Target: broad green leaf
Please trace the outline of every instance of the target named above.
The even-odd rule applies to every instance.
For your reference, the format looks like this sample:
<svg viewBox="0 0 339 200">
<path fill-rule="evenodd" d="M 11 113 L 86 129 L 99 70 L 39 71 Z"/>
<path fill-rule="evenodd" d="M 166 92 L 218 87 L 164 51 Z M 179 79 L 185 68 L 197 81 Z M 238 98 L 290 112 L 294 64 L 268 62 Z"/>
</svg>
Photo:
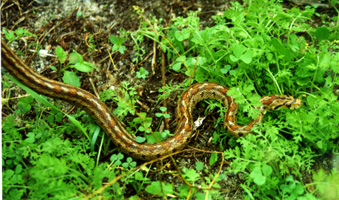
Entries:
<svg viewBox="0 0 339 200">
<path fill-rule="evenodd" d="M 92 71 L 93 67 L 94 66 L 90 63 L 84 61 L 84 62 L 73 64 L 75 65 L 71 65 L 71 67 L 73 67 L 77 69 L 79 71 L 87 73 Z"/>
<path fill-rule="evenodd" d="M 272 38 L 271 40 L 271 44 L 274 46 L 277 51 L 277 53 L 279 56 L 283 56 L 284 60 L 286 61 L 290 61 L 293 57 L 292 53 L 288 50 L 290 49 L 285 48 L 277 38 Z"/>
<path fill-rule="evenodd" d="M 209 161 L 210 166 L 214 166 L 212 165 L 215 164 L 215 163 L 218 159 L 218 154 L 216 153 L 212 153 L 210 158 Z"/>
<path fill-rule="evenodd" d="M 243 55 L 247 48 L 243 45 L 239 44 L 238 44 L 234 46 L 233 51 L 233 55 L 238 58 L 242 57 L 240 56 Z"/>
<path fill-rule="evenodd" d="M 61 64 L 62 64 L 66 61 L 67 57 L 67 56 L 66 52 L 61 48 L 63 47 L 57 46 L 55 50 L 57 56 Z"/>
<path fill-rule="evenodd" d="M 146 138 L 144 137 L 137 136 L 135 139 L 136 142 L 141 143 L 145 142 L 146 140 Z M 140 128 L 140 127 L 139 126 L 139 128 Z"/>
<path fill-rule="evenodd" d="M 180 32 L 178 31 L 176 31 L 175 33 L 175 37 L 179 42 L 180 40 L 180 42 L 184 40 L 184 38 Z"/>
<path fill-rule="evenodd" d="M 169 194 L 173 194 L 173 185 L 169 183 L 166 183 L 166 184 L 159 181 L 153 181 L 151 184 L 146 187 L 145 191 L 149 193 L 154 195 L 167 196 Z"/>
<path fill-rule="evenodd" d="M 200 171 L 204 169 L 204 166 L 202 162 L 198 161 L 196 163 L 196 169 Z"/>
<path fill-rule="evenodd" d="M 78 63 L 83 62 L 83 58 L 82 55 L 81 55 L 75 51 L 74 52 L 70 54 L 69 58 L 69 62 L 70 64 L 74 64 Z"/>
<path fill-rule="evenodd" d="M 81 83 L 80 82 L 80 78 L 73 72 L 69 71 L 65 71 L 64 75 L 62 79 L 65 83 L 78 87 L 80 87 Z"/>
<path fill-rule="evenodd" d="M 262 168 L 262 171 L 265 176 L 268 177 L 272 174 L 273 170 L 271 166 L 264 164 Z"/>
<path fill-rule="evenodd" d="M 325 26 L 324 26 L 317 28 L 317 30 L 315 31 L 315 35 L 316 37 L 319 41 L 328 39 L 329 37 L 329 31 L 330 33 L 329 29 Z"/>
<path fill-rule="evenodd" d="M 177 63 L 173 65 L 172 69 L 177 72 L 179 72 L 181 68 L 182 63 Z"/>
<path fill-rule="evenodd" d="M 230 55 L 230 58 L 232 62 L 236 62 L 240 59 L 234 56 L 235 55 Z"/>
<path fill-rule="evenodd" d="M 251 173 L 250 176 L 256 184 L 260 186 L 261 185 L 265 184 L 266 180 L 266 177 L 262 175 L 262 172 L 260 167 L 255 167 Z"/>
<path fill-rule="evenodd" d="M 250 64 L 252 60 L 252 53 L 249 49 L 246 53 L 240 56 L 240 59 L 247 64 Z"/>
</svg>

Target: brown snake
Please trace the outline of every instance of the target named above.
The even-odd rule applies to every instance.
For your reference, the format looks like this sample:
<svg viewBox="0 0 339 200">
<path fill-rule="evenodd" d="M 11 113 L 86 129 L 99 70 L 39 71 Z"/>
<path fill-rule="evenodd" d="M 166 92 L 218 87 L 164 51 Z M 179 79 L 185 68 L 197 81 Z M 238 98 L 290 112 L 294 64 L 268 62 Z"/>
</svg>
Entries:
<svg viewBox="0 0 339 200">
<path fill-rule="evenodd" d="M 262 106 L 258 107 L 260 111 L 258 118 L 253 120 L 246 126 L 241 126 L 236 124 L 236 117 L 238 105 L 231 96 L 227 95 L 229 89 L 215 83 L 198 83 L 191 86 L 185 91 L 181 95 L 177 103 L 176 114 L 177 127 L 174 133 L 174 136 L 164 141 L 152 144 L 146 143 L 137 143 L 120 122 L 110 111 L 107 106 L 92 94 L 80 88 L 56 81 L 48 79 L 35 72 L 16 56 L 15 53 L 1 40 L 1 52 L 2 56 L 1 63 L 4 68 L 16 79 L 38 93 L 54 98 L 63 100 L 82 108 L 93 117 L 96 122 L 100 125 L 116 146 L 124 152 L 137 159 L 148 160 L 154 159 L 181 149 L 188 143 L 193 131 L 193 122 L 192 111 L 196 103 L 204 99 L 215 99 L 221 101 L 228 109 L 225 116 L 224 125 L 228 132 L 232 135 L 237 137 L 247 135 L 256 124 L 262 121 L 263 116 L 267 110 L 274 110 L 281 107 L 286 107 L 292 109 L 298 109 L 301 105 L 301 100 L 289 96 L 281 95 L 275 95 L 265 96 L 261 98 Z"/>
</svg>

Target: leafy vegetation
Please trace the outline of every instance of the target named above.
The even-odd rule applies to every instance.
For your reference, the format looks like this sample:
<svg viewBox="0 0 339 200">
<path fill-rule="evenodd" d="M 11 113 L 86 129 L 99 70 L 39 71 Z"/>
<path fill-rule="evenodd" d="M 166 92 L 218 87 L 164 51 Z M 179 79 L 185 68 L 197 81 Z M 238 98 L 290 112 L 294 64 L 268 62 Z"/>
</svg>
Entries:
<svg viewBox="0 0 339 200">
<path fill-rule="evenodd" d="M 63 120 L 63 114 L 58 110 L 62 106 L 47 105 L 53 109 L 44 107 L 30 96 L 20 98 L 14 113 L 3 117 L 2 133 L 3 171 L 3 195 L 5 199 L 75 199 L 95 197 L 99 198 L 122 199 L 129 197 L 135 199 L 148 195 L 170 199 L 224 199 L 227 192 L 241 190 L 243 199 L 332 199 L 339 198 L 339 172 L 334 160 L 339 153 L 339 114 L 338 90 L 339 78 L 339 13 L 329 21 L 318 13 L 314 7 L 284 9 L 281 5 L 273 1 L 249 1 L 245 8 L 237 2 L 232 2 L 230 9 L 213 17 L 214 24 L 203 28 L 197 12 L 190 12 L 187 17 L 176 17 L 168 27 L 156 26 L 157 19 L 153 17 L 150 21 L 142 19 L 140 28 L 134 32 L 121 31 L 121 37 L 110 36 L 109 40 L 113 43 L 112 50 L 122 54 L 126 53 L 125 40 L 133 40 L 135 54 L 132 62 L 139 62 L 145 56 L 145 49 L 142 45 L 147 37 L 159 43 L 170 62 L 170 70 L 188 75 L 187 79 L 179 86 L 168 84 L 159 90 L 159 102 L 175 91 L 183 90 L 193 82 L 216 82 L 231 88 L 229 92 L 240 105 L 239 123 L 246 124 L 252 118 L 256 118 L 257 112 L 252 106 L 258 106 L 259 97 L 269 94 L 288 94 L 302 99 L 304 105 L 298 110 L 279 110 L 265 115 L 264 122 L 253 129 L 254 134 L 238 139 L 231 137 L 222 126 L 225 109 L 219 103 L 212 101 L 207 102 L 209 108 L 221 107 L 220 116 L 215 122 L 212 142 L 220 148 L 223 152 L 204 152 L 209 156 L 207 161 L 195 161 L 189 166 L 181 167 L 181 163 L 173 163 L 177 167 L 175 172 L 162 169 L 155 171 L 151 162 L 140 165 L 128 157 L 109 148 L 110 142 L 90 117 L 79 110 L 74 114 L 69 115 L 70 120 L 77 118 L 82 124 L 80 128 Z M 130 114 L 138 116 L 128 122 L 128 131 L 136 137 L 137 142 L 157 142 L 159 138 L 168 138 L 169 132 L 158 133 L 160 123 L 153 131 L 151 124 L 171 117 L 166 113 L 167 107 L 160 107 L 156 112 L 157 120 L 136 111 L 138 98 L 135 86 L 124 81 L 119 91 L 105 90 L 100 97 L 103 101 L 110 99 L 116 100 L 118 108 L 113 113 L 124 121 Z M 63 49 L 58 47 L 56 51 L 64 77 L 69 77 L 67 82 L 76 80 L 75 72 L 71 77 L 65 69 L 71 67 L 82 72 L 90 72 L 94 67 L 75 51 L 68 58 Z M 317 167 L 318 160 L 329 155 L 333 155 L 334 168 L 326 171 Z M 34 36 L 24 31 L 16 31 L 16 34 L 3 31 L 10 42 L 24 36 Z M 242 177 L 235 188 L 225 189 L 225 184 L 234 176 Z M 150 75 L 142 66 L 136 74 L 137 79 L 144 80 Z M 151 173 L 161 174 L 172 179 L 151 179 Z M 323 22 L 319 28 L 312 24 L 313 17 L 319 17 Z M 11 84 L 4 77 L 2 81 L 5 90 L 10 90 Z M 111 155 L 109 161 L 99 161 L 99 156 Z M 338 2 L 331 0 L 330 4 L 338 6 Z M 95 48 L 94 42 L 91 38 L 91 50 Z M 180 177 L 180 181 L 176 180 L 172 181 L 173 177 Z M 78 79 L 76 85 L 81 84 Z M 138 10 L 140 16 L 143 12 Z"/>
</svg>

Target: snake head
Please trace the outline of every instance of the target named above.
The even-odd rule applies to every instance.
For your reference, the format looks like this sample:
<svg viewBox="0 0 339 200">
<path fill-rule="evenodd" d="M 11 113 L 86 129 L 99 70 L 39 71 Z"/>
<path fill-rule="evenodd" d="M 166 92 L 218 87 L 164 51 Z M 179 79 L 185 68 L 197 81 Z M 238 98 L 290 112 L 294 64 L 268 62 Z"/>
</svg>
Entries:
<svg viewBox="0 0 339 200">
<path fill-rule="evenodd" d="M 270 95 L 268 96 L 263 97 L 259 100 L 261 101 L 263 105 L 260 108 L 260 110 L 265 112 L 268 110 L 276 110 L 280 108 L 298 109 L 301 107 L 302 103 L 302 102 L 300 99 L 292 97 L 293 96 L 279 95 Z"/>
</svg>

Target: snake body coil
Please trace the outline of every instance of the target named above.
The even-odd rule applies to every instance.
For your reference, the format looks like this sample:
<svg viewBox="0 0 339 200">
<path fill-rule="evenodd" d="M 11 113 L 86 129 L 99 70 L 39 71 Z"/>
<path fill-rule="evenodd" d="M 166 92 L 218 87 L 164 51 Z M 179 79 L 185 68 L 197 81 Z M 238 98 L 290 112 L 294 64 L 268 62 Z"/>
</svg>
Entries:
<svg viewBox="0 0 339 200">
<path fill-rule="evenodd" d="M 206 99 L 214 99 L 222 101 L 224 105 L 228 108 L 225 118 L 225 126 L 229 133 L 237 137 L 250 133 L 252 127 L 261 122 L 264 114 L 267 110 L 285 107 L 292 109 L 298 109 L 301 105 L 301 100 L 283 95 L 274 95 L 266 96 L 261 98 L 262 106 L 258 107 L 260 113 L 257 119 L 253 120 L 246 126 L 240 126 L 236 124 L 236 117 L 238 105 L 231 96 L 226 95 L 229 89 L 215 83 L 200 83 L 193 85 L 183 92 L 179 98 L 176 110 L 177 120 L 177 127 L 174 133 L 174 136 L 164 141 L 153 144 L 143 143 L 144 144 L 137 143 L 131 135 L 126 130 L 117 118 L 113 115 L 105 104 L 92 94 L 80 88 L 56 81 L 48 79 L 35 72 L 19 59 L 3 41 L 1 41 L 1 51 L 2 55 L 1 64 L 12 76 L 22 83 L 38 93 L 54 98 L 63 100 L 82 108 L 93 117 L 96 122 L 100 125 L 116 146 L 126 153 L 137 159 L 148 160 L 154 159 L 181 149 L 188 143 L 193 131 L 193 121 L 192 112 L 197 102 Z"/>
</svg>

